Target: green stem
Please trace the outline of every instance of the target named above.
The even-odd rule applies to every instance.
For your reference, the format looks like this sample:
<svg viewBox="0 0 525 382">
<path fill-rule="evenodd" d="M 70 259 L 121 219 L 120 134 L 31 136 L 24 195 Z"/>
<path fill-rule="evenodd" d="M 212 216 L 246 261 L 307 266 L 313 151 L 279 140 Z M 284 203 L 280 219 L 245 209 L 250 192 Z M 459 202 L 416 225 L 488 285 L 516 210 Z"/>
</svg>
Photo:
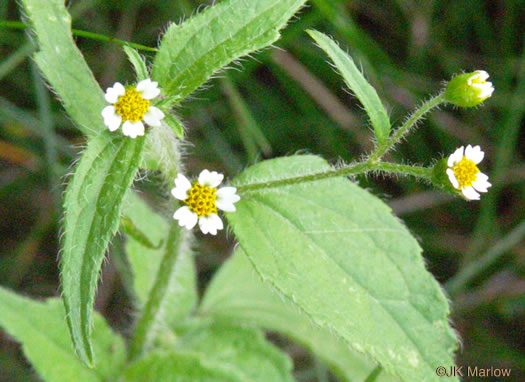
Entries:
<svg viewBox="0 0 525 382">
<path fill-rule="evenodd" d="M 429 180 L 431 179 L 432 169 L 424 167 L 404 165 L 385 162 L 372 163 L 368 162 L 360 162 L 343 167 L 331 169 L 323 172 L 319 172 L 306 175 L 259 183 L 255 183 L 237 186 L 238 193 L 242 193 L 271 188 L 313 181 L 317 181 L 329 178 L 338 177 L 345 177 L 374 171 L 390 173 L 402 175 L 409 175 Z"/>
<path fill-rule="evenodd" d="M 84 37 L 95 40 L 104 41 L 121 45 L 127 45 L 139 50 L 143 50 L 157 53 L 158 49 L 138 44 L 117 39 L 103 35 L 92 32 L 74 29 L 72 29 L 72 35 L 80 37 Z M 4 21 L 0 21 L 0 28 L 4 28 L 24 30 L 28 26 L 22 22 L 16 21 Z"/>
<path fill-rule="evenodd" d="M 422 119 L 424 115 L 441 104 L 446 102 L 444 97 L 444 93 L 441 93 L 436 96 L 428 100 L 409 117 L 402 126 L 398 128 L 390 138 L 383 144 L 379 145 L 373 153 L 369 156 L 369 161 L 373 163 L 378 161 L 396 144 Z"/>
<path fill-rule="evenodd" d="M 157 275 L 148 297 L 147 301 L 142 310 L 141 316 L 136 326 L 133 337 L 130 342 L 128 358 L 131 361 L 141 356 L 145 351 L 153 338 L 153 335 L 158 316 L 162 308 L 162 303 L 167 292 L 175 266 L 178 255 L 181 249 L 181 245 L 185 239 L 182 229 L 176 224 L 172 224 L 169 234 L 164 256 L 158 269 Z"/>
</svg>

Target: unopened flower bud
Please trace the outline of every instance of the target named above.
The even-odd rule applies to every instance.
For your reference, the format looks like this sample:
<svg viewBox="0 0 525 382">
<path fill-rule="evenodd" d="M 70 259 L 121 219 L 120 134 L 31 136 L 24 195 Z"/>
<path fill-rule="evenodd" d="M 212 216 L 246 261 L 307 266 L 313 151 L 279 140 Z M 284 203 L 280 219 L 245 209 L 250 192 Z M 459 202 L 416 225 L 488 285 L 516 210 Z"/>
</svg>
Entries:
<svg viewBox="0 0 525 382">
<path fill-rule="evenodd" d="M 473 72 L 459 75 L 451 79 L 446 88 L 445 93 L 445 97 L 447 101 L 457 106 L 464 107 L 472 107 L 481 103 L 492 95 L 494 88 L 491 82 L 487 82 L 489 75 L 487 72 L 480 70 Z"/>
</svg>

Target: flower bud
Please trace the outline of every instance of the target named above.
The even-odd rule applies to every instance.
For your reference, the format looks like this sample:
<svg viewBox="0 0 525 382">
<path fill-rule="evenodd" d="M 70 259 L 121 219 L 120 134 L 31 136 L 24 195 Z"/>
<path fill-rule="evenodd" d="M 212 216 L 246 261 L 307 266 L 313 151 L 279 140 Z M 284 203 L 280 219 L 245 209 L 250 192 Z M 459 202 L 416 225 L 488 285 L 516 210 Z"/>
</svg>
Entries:
<svg viewBox="0 0 525 382">
<path fill-rule="evenodd" d="M 459 75 L 451 79 L 446 88 L 445 93 L 445 99 L 449 102 L 457 106 L 464 107 L 472 107 L 481 103 L 492 95 L 494 88 L 491 82 L 487 82 L 489 75 L 487 72 L 480 70 L 473 72 Z"/>
</svg>

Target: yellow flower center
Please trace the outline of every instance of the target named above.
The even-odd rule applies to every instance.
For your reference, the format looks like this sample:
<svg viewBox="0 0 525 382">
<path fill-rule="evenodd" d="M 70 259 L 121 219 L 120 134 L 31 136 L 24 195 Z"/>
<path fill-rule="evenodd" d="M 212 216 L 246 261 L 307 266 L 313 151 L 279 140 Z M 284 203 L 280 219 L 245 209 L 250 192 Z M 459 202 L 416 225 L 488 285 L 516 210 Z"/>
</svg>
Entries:
<svg viewBox="0 0 525 382">
<path fill-rule="evenodd" d="M 129 120 L 127 121 L 133 122 L 142 121 L 145 113 L 146 113 L 150 105 L 150 101 L 143 98 L 139 92 L 137 92 L 135 88 L 127 88 L 124 95 L 120 96 L 117 101 L 114 105 L 116 113 L 120 115 L 124 121 Z"/>
<path fill-rule="evenodd" d="M 471 84 L 482 84 L 480 85 L 486 84 L 486 81 L 481 79 L 481 76 L 476 76 L 472 78 L 471 79 Z"/>
<path fill-rule="evenodd" d="M 464 156 L 459 163 L 452 168 L 455 176 L 459 184 L 459 188 L 468 187 L 472 186 L 472 184 L 476 179 L 478 173 L 480 172 L 475 163 Z"/>
<path fill-rule="evenodd" d="M 189 207 L 191 211 L 195 212 L 199 218 L 203 216 L 208 216 L 213 213 L 217 215 L 217 208 L 215 203 L 216 199 L 216 188 L 211 188 L 203 186 L 198 183 L 194 183 L 187 197 L 183 202 Z"/>
</svg>

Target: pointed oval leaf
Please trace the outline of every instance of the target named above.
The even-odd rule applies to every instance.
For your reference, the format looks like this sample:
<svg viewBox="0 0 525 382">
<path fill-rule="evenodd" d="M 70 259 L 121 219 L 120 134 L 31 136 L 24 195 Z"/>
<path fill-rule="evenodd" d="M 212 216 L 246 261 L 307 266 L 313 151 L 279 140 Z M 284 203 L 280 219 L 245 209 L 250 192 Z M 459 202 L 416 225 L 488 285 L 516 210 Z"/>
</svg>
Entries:
<svg viewBox="0 0 525 382">
<path fill-rule="evenodd" d="M 71 17 L 66 9 L 64 0 L 22 0 L 25 12 L 30 22 L 38 44 L 38 51 L 34 57 L 37 64 L 49 83 L 60 99 L 69 116 L 73 119 L 79 129 L 85 134 L 93 135 L 105 129 L 101 112 L 105 104 L 104 95 L 71 36 Z"/>
<path fill-rule="evenodd" d="M 152 77 L 171 96 L 176 96 L 180 101 L 200 86 L 214 73 L 238 58 L 272 44 L 279 38 L 279 31 L 300 7 L 304 4 L 306 0 L 226 0 L 208 8 L 196 16 L 179 25 L 172 24 L 164 36 L 154 61 Z"/>
<path fill-rule="evenodd" d="M 93 339 L 94 347 L 101 359 L 96 369 L 89 369 L 78 358 L 72 349 L 65 318 L 63 303 L 57 298 L 50 298 L 44 302 L 40 302 L 23 297 L 0 287 L 0 326 L 4 328 L 8 334 L 21 343 L 25 355 L 42 379 L 46 381 L 60 382 L 81 381 L 86 382 L 106 380 L 115 380 L 124 364 L 126 357 L 126 352 L 123 338 L 114 333 L 99 314 L 95 314 L 94 320 L 95 332 Z"/>
<path fill-rule="evenodd" d="M 336 68 L 343 77 L 346 84 L 359 100 L 363 106 L 369 117 L 374 130 L 375 135 L 379 143 L 383 143 L 388 139 L 391 127 L 388 115 L 375 89 L 371 86 L 357 67 L 351 57 L 347 54 L 331 39 L 327 36 L 319 32 L 309 29 L 308 33 L 330 57 L 334 63 Z"/>
<path fill-rule="evenodd" d="M 364 351 L 376 360 L 387 372 L 408 381 L 440 380 L 435 373 L 437 366 L 453 364 L 453 353 L 456 347 L 456 339 L 448 324 L 448 303 L 437 282 L 425 268 L 419 245 L 383 202 L 346 179 L 332 178 L 316 181 L 247 192 L 236 205 L 238 211 L 226 214 L 236 236 L 260 276 L 290 303 L 301 309 L 314 323 L 335 333 L 357 351 Z M 330 166 L 322 159 L 312 156 L 295 156 L 262 162 L 246 170 L 235 180 L 234 185 L 258 183 L 330 170 Z"/>
<path fill-rule="evenodd" d="M 132 47 L 128 45 L 123 45 L 123 49 L 128 58 L 128 59 L 133 66 L 137 77 L 137 82 L 149 78 L 149 75 L 145 60 L 144 59 L 137 50 Z"/>
<path fill-rule="evenodd" d="M 113 140 L 109 133 L 103 133 L 90 140 L 77 166 L 74 175 L 67 187 L 64 204 L 65 209 L 63 250 L 60 263 L 62 295 L 67 314 L 67 320 L 75 348 L 80 358 L 89 365 L 93 365 L 93 352 L 91 342 L 92 315 L 94 298 L 98 276 L 109 241 L 118 228 L 122 201 L 135 176 L 142 158 L 142 153 L 145 140 L 143 136 L 133 140 L 123 136 Z"/>
</svg>

